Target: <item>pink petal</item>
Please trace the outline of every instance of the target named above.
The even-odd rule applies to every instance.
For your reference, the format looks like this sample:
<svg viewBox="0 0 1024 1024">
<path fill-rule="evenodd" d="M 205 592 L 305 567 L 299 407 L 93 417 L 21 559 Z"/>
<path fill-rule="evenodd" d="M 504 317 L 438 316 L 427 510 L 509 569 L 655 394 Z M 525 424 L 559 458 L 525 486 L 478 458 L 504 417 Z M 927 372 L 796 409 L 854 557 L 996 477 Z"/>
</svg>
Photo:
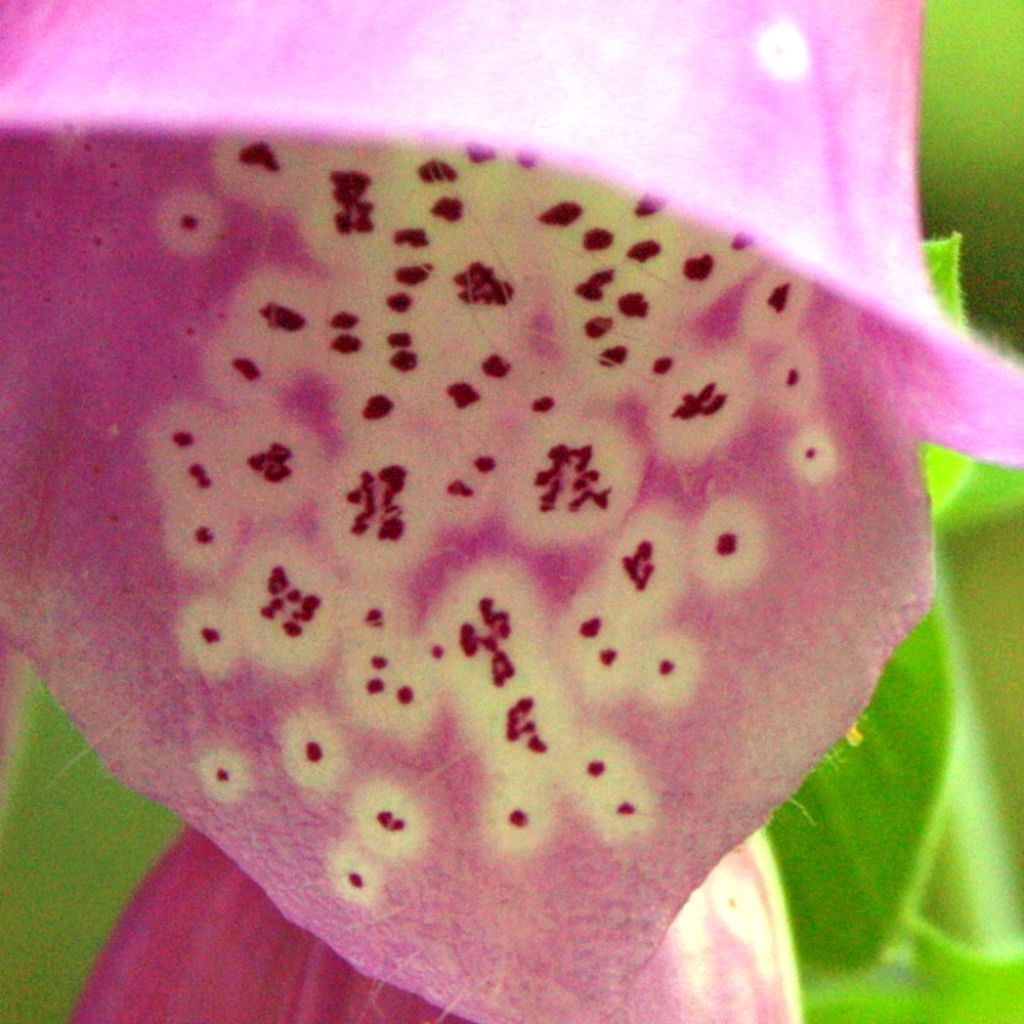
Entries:
<svg viewBox="0 0 1024 1024">
<path fill-rule="evenodd" d="M 42 6 L 7 0 L 4 9 L 5 50 L 0 67 L 0 121 L 51 125 L 104 122 L 222 128 L 241 125 L 322 133 L 468 138 L 562 158 L 639 191 L 653 189 L 693 215 L 755 233 L 791 262 L 904 312 L 933 318 L 918 249 L 915 142 L 921 8 L 920 0 L 750 0 L 739 5 L 710 0 L 633 0 L 628 4 L 595 4 L 590 0 L 391 0 L 311 0 L 266 6 L 204 0 L 142 5 L 126 0 Z"/>
<path fill-rule="evenodd" d="M 261 890 L 207 839 L 188 831 L 145 880 L 99 960 L 71 1024 L 182 1024 L 196 1020 L 206 1024 L 338 1024 L 374 1019 L 394 1024 L 421 1024 L 442 1019 L 462 1024 L 457 1000 L 444 1011 L 408 993 L 361 976 L 316 938 L 286 921 Z M 766 849 L 754 843 L 728 854 L 674 923 L 657 955 L 643 971 L 621 1024 L 790 1024 L 800 1019 L 795 971 L 784 918 Z"/>
<path fill-rule="evenodd" d="M 111 0 L 40 6 L 10 0 L 0 5 L 6 43 L 0 57 L 0 125 L 105 124 L 305 131 L 333 136 L 470 138 L 562 161 L 633 189 L 657 193 L 689 217 L 755 235 L 767 250 L 890 319 L 885 346 L 903 359 L 893 369 L 915 436 L 961 448 L 978 457 L 1024 466 L 1024 390 L 1019 373 L 945 329 L 927 283 L 920 252 L 915 151 L 921 0 L 791 0 L 782 8 L 773 0 L 728 4 L 713 0 L 645 0 L 597 7 L 589 0 L 410 0 L 283 3 L 273 8 L 213 0 L 181 0 L 172 5 Z"/>
<path fill-rule="evenodd" d="M 929 603 L 929 543 L 915 450 L 893 403 L 884 366 L 869 357 L 888 335 L 741 239 L 707 232 L 594 182 L 467 150 L 311 146 L 260 135 L 218 140 L 62 134 L 9 141 L 0 222 L 8 226 L 6 345 L 0 348 L 0 619 L 117 774 L 216 839 L 286 913 L 364 971 L 488 1024 L 539 1018 L 575 1023 L 621 1010 L 686 897 L 730 848 L 751 832 L 862 709 L 887 654 Z"/>
</svg>

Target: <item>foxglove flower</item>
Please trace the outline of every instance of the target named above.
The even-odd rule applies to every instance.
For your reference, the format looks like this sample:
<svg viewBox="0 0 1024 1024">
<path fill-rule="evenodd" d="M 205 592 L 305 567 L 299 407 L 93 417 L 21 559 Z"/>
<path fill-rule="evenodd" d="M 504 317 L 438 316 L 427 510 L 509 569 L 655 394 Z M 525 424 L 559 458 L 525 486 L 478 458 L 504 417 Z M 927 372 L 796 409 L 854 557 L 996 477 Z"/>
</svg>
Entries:
<svg viewBox="0 0 1024 1024">
<path fill-rule="evenodd" d="M 259 888 L 204 837 L 188 831 L 143 884 L 96 969 L 74 1015 L 74 1024 L 143 1024 L 202 1020 L 204 1024 L 338 1024 L 349 1021 L 375 1020 L 404 1024 L 446 1020 L 466 1024 L 455 1002 L 442 1009 L 410 994 L 358 974 L 310 934 L 287 922 Z M 636 997 L 618 1019 L 624 1023 L 741 1021 L 786 1024 L 797 1019 L 799 1000 L 791 951 L 766 848 L 755 841 L 728 854 L 693 896 L 638 979 Z"/>
<path fill-rule="evenodd" d="M 285 4 L 271 10 L 193 0 L 141 9 L 114 2 L 7 12 L 0 95 L 4 123 L 0 487 L 0 621 L 116 773 L 217 841 L 286 914 L 365 972 L 485 1024 L 534 1019 L 584 1021 L 621 1015 L 682 903 L 726 852 L 757 827 L 865 704 L 884 659 L 930 602 L 929 537 L 914 445 L 925 438 L 1017 465 L 1024 462 L 1024 381 L 1018 371 L 944 326 L 921 268 L 912 172 L 919 4 L 894 0 L 598 5 L 569 0 Z"/>
</svg>

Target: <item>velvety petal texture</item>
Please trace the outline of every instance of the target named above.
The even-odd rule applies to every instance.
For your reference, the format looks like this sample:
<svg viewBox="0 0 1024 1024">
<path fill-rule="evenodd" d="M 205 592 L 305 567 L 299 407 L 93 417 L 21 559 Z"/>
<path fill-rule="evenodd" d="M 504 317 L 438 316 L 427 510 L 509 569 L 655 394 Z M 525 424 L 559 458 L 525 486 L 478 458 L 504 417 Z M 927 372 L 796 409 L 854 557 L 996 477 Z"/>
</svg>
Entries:
<svg viewBox="0 0 1024 1024">
<path fill-rule="evenodd" d="M 3 264 L 5 403 L 0 411 L 0 619 L 117 774 L 213 836 L 286 912 L 361 969 L 487 1024 L 537 1018 L 589 1021 L 618 1013 L 684 900 L 725 852 L 756 828 L 863 707 L 887 654 L 929 602 L 928 530 L 914 447 L 894 413 L 896 396 L 869 355 L 885 336 L 823 289 L 781 267 L 745 235 L 721 235 L 669 216 L 648 199 L 488 149 L 304 144 L 262 136 L 180 139 L 66 133 L 8 143 L 2 216 L 17 263 Z"/>
<path fill-rule="evenodd" d="M 706 0 L 641 0 L 625 5 L 576 0 L 391 0 L 307 0 L 268 7 L 243 0 L 182 0 L 172 5 L 113 0 L 37 5 L 0 0 L 0 125 L 108 124 L 299 131 L 324 135 L 472 140 L 556 159 L 638 191 L 654 191 L 680 212 L 728 230 L 753 232 L 767 250 L 899 323 L 889 347 L 898 354 L 912 414 L 907 425 L 922 438 L 963 446 L 979 457 L 1024 466 L 1024 416 L 992 415 L 959 390 L 1000 398 L 1000 409 L 1024 407 L 1022 376 L 945 330 L 929 290 L 920 254 L 915 142 L 922 0 L 755 0 L 735 5 Z"/>
<path fill-rule="evenodd" d="M 398 1024 L 465 1023 L 457 999 L 443 1009 L 355 971 L 319 940 L 286 921 L 261 890 L 206 838 L 188 831 L 144 882 L 100 959 L 71 1024 L 353 1024 L 376 1021 Z M 760 839 L 727 855 L 675 921 L 659 951 L 641 973 L 632 998 L 615 1024 L 796 1024 L 801 1018 L 795 972 L 786 922 L 767 848 Z"/>
<path fill-rule="evenodd" d="M 921 271 L 911 193 L 917 4 L 641 2 L 624 6 L 563 2 L 131 5 L 107 0 L 65 8 L 5 4 L 0 119 L 34 129 L 3 140 L 0 281 L 0 628 L 26 652 L 115 772 L 217 840 L 285 912 L 361 969 L 484 1024 L 615 1019 L 687 897 L 725 853 L 758 825 L 864 706 L 885 658 L 930 601 L 929 543 L 914 442 L 935 435 L 989 456 L 1024 463 L 1022 376 L 942 328 Z"/>
</svg>

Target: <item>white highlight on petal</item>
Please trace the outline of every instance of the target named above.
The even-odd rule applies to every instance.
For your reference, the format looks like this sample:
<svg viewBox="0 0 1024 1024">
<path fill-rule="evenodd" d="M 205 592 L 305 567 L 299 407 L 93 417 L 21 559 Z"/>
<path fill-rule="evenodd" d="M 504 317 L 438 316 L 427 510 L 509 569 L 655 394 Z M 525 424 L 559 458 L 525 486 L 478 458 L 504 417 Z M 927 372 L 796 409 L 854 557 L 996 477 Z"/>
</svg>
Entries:
<svg viewBox="0 0 1024 1024">
<path fill-rule="evenodd" d="M 340 774 L 347 768 L 347 758 L 337 729 L 329 716 L 317 708 L 305 708 L 286 719 L 279 730 L 284 767 L 290 778 L 301 788 L 320 794 L 333 792 Z"/>
<path fill-rule="evenodd" d="M 231 748 L 214 748 L 204 752 L 197 757 L 195 767 L 207 796 L 216 802 L 229 805 L 241 802 L 251 790 L 253 781 L 247 758 L 238 750 Z"/>
<path fill-rule="evenodd" d="M 373 906 L 381 897 L 383 886 L 382 872 L 379 867 L 379 858 L 368 853 L 351 841 L 340 841 L 329 846 L 325 859 L 327 875 L 336 894 L 346 902 L 365 907 Z"/>
<path fill-rule="evenodd" d="M 756 51 L 759 62 L 771 77 L 783 82 L 796 83 L 806 78 L 810 68 L 811 56 L 806 38 L 798 26 L 790 18 L 780 17 L 759 32 L 756 41 Z"/>
<path fill-rule="evenodd" d="M 338 643 L 338 618 L 345 595 L 340 581 L 323 568 L 323 558 L 313 549 L 288 539 L 264 544 L 248 557 L 234 584 L 231 601 L 241 630 L 247 654 L 264 667 L 287 676 L 315 670 L 331 657 Z"/>
<path fill-rule="evenodd" d="M 726 883 L 721 881 L 712 888 L 712 897 L 719 918 L 728 929 L 754 956 L 758 970 L 765 981 L 776 978 L 780 967 L 776 953 L 775 939 L 768 911 L 757 884 L 751 876 L 737 871 Z"/>
<path fill-rule="evenodd" d="M 356 832 L 367 852 L 384 861 L 401 861 L 416 857 L 424 850 L 429 840 L 428 814 L 419 802 L 403 787 L 388 780 L 377 780 L 363 786 L 355 793 L 350 811 Z"/>
<path fill-rule="evenodd" d="M 232 672 L 242 655 L 242 643 L 236 617 L 233 610 L 226 603 L 211 597 L 203 597 L 191 603 L 181 612 L 177 627 L 177 636 L 180 654 L 183 662 L 196 668 L 208 682 L 220 682 Z"/>
<path fill-rule="evenodd" d="M 834 477 L 838 467 L 838 458 L 834 443 L 826 430 L 817 426 L 808 426 L 799 431 L 789 444 L 787 455 L 790 465 L 799 477 L 812 484 L 826 483 Z"/>
<path fill-rule="evenodd" d="M 732 591 L 741 589 L 753 583 L 760 575 L 767 561 L 767 528 L 763 515 L 752 502 L 740 497 L 727 497 L 714 502 L 699 522 L 695 534 L 696 560 L 698 569 L 706 585 L 714 591 Z"/>
<path fill-rule="evenodd" d="M 178 255 L 197 256 L 207 254 L 221 240 L 223 227 L 223 216 L 219 205 L 211 195 L 203 191 L 179 189 L 166 193 L 158 202 L 155 214 L 155 229 L 160 239 L 167 248 Z"/>
</svg>

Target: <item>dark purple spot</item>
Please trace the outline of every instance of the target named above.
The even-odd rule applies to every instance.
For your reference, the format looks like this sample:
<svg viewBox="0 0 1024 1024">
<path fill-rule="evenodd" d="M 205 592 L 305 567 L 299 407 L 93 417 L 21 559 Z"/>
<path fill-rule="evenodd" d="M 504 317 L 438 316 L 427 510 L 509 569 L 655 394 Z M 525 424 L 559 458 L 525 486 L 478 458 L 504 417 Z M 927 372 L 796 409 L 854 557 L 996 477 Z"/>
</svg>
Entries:
<svg viewBox="0 0 1024 1024">
<path fill-rule="evenodd" d="M 208 526 L 203 526 L 196 529 L 194 536 L 196 541 L 201 544 L 210 544 L 214 539 L 214 533 Z"/>
<path fill-rule="evenodd" d="M 496 462 L 494 458 L 489 456 L 480 456 L 474 462 L 474 467 L 481 473 L 489 473 L 495 468 Z"/>
<path fill-rule="evenodd" d="M 216 779 L 220 782 L 226 782 L 230 780 L 230 773 L 225 769 L 221 767 L 216 770 Z"/>
<path fill-rule="evenodd" d="M 331 349 L 342 354 L 350 354 L 359 351 L 362 346 L 362 342 L 360 338 L 354 335 L 345 333 L 337 336 L 333 341 L 331 345 Z"/>
<path fill-rule="evenodd" d="M 444 648 L 440 645 L 434 645 L 431 650 L 431 654 L 434 659 L 439 660 L 444 657 L 445 652 Z"/>
<path fill-rule="evenodd" d="M 409 228 L 396 231 L 393 236 L 394 245 L 407 245 L 414 248 L 421 248 L 429 245 L 429 238 L 425 230 L 421 228 Z"/>
<path fill-rule="evenodd" d="M 526 826 L 528 822 L 528 817 L 526 813 L 520 809 L 514 809 L 509 815 L 509 820 L 510 824 L 516 827 L 521 828 Z"/>
<path fill-rule="evenodd" d="M 400 313 L 406 312 L 411 308 L 413 301 L 412 297 L 406 293 L 396 293 L 387 297 L 386 302 L 387 306 L 395 312 Z"/>
<path fill-rule="evenodd" d="M 587 231 L 583 237 L 583 246 L 586 251 L 600 251 L 608 248 L 613 244 L 614 236 L 612 232 L 602 228 L 594 228 Z"/>
<path fill-rule="evenodd" d="M 180 219 L 180 226 L 185 230 L 192 231 L 196 229 L 199 223 L 198 218 L 190 214 L 185 214 Z"/>
<path fill-rule="evenodd" d="M 305 747 L 305 755 L 307 760 L 312 763 L 316 763 L 322 760 L 323 756 L 322 748 L 320 744 L 314 741 L 308 741 Z"/>
<path fill-rule="evenodd" d="M 601 365 L 608 366 L 618 366 L 624 364 L 628 356 L 628 347 L 619 345 L 609 348 L 605 350 L 601 353 L 600 360 Z"/>
<path fill-rule="evenodd" d="M 618 307 L 624 316 L 634 318 L 642 318 L 646 317 L 649 310 L 649 305 L 643 293 L 629 293 L 620 297 L 618 301 Z"/>
<path fill-rule="evenodd" d="M 675 664 L 669 660 L 662 660 L 659 665 L 659 672 L 663 676 L 671 674 L 675 668 Z"/>
<path fill-rule="evenodd" d="M 247 463 L 252 470 L 261 476 L 267 483 L 279 483 L 291 476 L 292 470 L 287 463 L 291 460 L 293 453 L 288 447 L 274 441 L 268 450 L 253 455 L 248 458 Z"/>
<path fill-rule="evenodd" d="M 600 490 L 596 489 L 602 473 L 592 466 L 593 448 L 590 444 L 575 448 L 559 443 L 548 450 L 547 455 L 549 466 L 535 474 L 534 485 L 542 490 L 538 507 L 540 512 L 547 513 L 558 508 L 561 498 L 565 499 L 563 507 L 568 512 L 578 512 L 588 501 L 601 510 L 607 509 L 611 487 Z"/>
<path fill-rule="evenodd" d="M 383 626 L 384 620 L 383 612 L 378 607 L 369 609 L 364 618 L 365 624 L 372 628 L 379 628 Z"/>
<path fill-rule="evenodd" d="M 684 276 L 688 279 L 694 281 L 702 281 L 707 279 L 713 271 L 714 265 L 714 258 L 709 254 L 706 253 L 698 257 L 689 258 L 684 262 L 683 269 Z"/>
<path fill-rule="evenodd" d="M 334 315 L 330 321 L 330 326 L 342 330 L 349 330 L 359 323 L 359 317 L 345 310 Z"/>
<path fill-rule="evenodd" d="M 371 665 L 376 669 L 383 669 L 387 667 L 388 663 L 388 659 L 380 655 L 376 655 L 371 658 Z"/>
<path fill-rule="evenodd" d="M 786 383 L 787 386 L 794 386 L 799 380 L 799 374 L 797 370 L 791 368 L 787 374 Z"/>
<path fill-rule="evenodd" d="M 587 321 L 584 328 L 588 337 L 595 340 L 600 338 L 613 328 L 614 322 L 612 318 L 608 317 L 595 317 Z"/>
<path fill-rule="evenodd" d="M 179 447 L 186 447 L 191 446 L 194 442 L 194 438 L 191 433 L 182 431 L 183 432 L 176 432 L 172 437 L 173 443 Z"/>
<path fill-rule="evenodd" d="M 554 407 L 555 403 L 553 398 L 549 396 L 544 396 L 534 401 L 531 407 L 533 411 L 540 413 L 545 413 L 549 411 Z"/>
<path fill-rule="evenodd" d="M 385 689 L 385 685 L 382 679 L 378 678 L 372 678 L 366 682 L 366 689 L 368 693 L 375 695 L 381 693 Z"/>
<path fill-rule="evenodd" d="M 271 172 L 278 172 L 280 168 L 278 161 L 274 152 L 266 142 L 260 141 L 249 145 L 240 150 L 238 156 L 240 162 L 245 165 L 262 167 Z"/>
<path fill-rule="evenodd" d="M 406 286 L 413 287 L 422 283 L 428 279 L 433 268 L 431 264 L 421 264 L 417 265 L 411 265 L 398 268 L 395 273 L 395 279 L 401 284 Z"/>
<path fill-rule="evenodd" d="M 614 649 L 609 648 L 601 651 L 599 656 L 601 663 L 607 667 L 610 667 L 616 660 L 618 652 Z"/>
<path fill-rule="evenodd" d="M 418 364 L 418 358 L 415 352 L 407 350 L 402 350 L 393 354 L 390 360 L 390 365 L 397 370 L 404 372 L 408 372 L 414 370 Z"/>
<path fill-rule="evenodd" d="M 458 382 L 451 385 L 447 388 L 447 393 L 453 400 L 458 409 L 463 409 L 479 400 L 480 396 L 474 387 L 468 383 L 464 382 Z"/>
<path fill-rule="evenodd" d="M 627 252 L 627 257 L 640 263 L 644 263 L 660 254 L 661 250 L 660 244 L 653 240 L 644 240 L 633 245 Z"/>
<path fill-rule="evenodd" d="M 353 233 L 369 233 L 375 228 L 371 217 L 374 206 L 366 197 L 372 179 L 361 171 L 337 171 L 330 174 L 330 179 L 333 185 L 333 196 L 340 208 L 335 217 L 335 225 L 338 233 L 345 235 Z"/>
<path fill-rule="evenodd" d="M 618 806 L 617 811 L 618 814 L 626 816 L 636 814 L 636 809 L 634 805 L 628 802 L 623 802 Z"/>
<path fill-rule="evenodd" d="M 446 196 L 437 200 L 431 209 L 433 215 L 450 223 L 458 222 L 463 217 L 463 202 L 457 197 Z"/>
<path fill-rule="evenodd" d="M 397 692 L 397 698 L 400 703 L 404 705 L 410 704 L 414 699 L 414 692 L 410 686 L 401 686 Z"/>
<path fill-rule="evenodd" d="M 766 303 L 773 308 L 778 313 L 782 313 L 785 309 L 787 304 L 790 288 L 790 284 L 786 283 L 776 287 L 772 292 Z"/>
<path fill-rule="evenodd" d="M 653 562 L 653 545 L 650 541 L 642 540 L 638 544 L 633 554 L 623 557 L 622 563 L 627 575 L 639 592 L 645 590 L 655 569 Z"/>
<path fill-rule="evenodd" d="M 348 874 L 348 880 L 351 886 L 354 888 L 360 889 L 364 887 L 364 880 L 360 874 L 353 872 Z"/>
<path fill-rule="evenodd" d="M 736 534 L 730 532 L 721 534 L 717 539 L 716 546 L 716 550 L 719 555 L 726 556 L 732 555 L 736 552 L 738 545 L 738 540 Z"/>
<path fill-rule="evenodd" d="M 652 365 L 652 370 L 655 374 L 662 375 L 668 372 L 673 367 L 673 359 L 669 357 L 659 357 Z"/>
<path fill-rule="evenodd" d="M 579 631 L 581 636 L 588 638 L 594 638 L 599 634 L 602 623 L 601 617 L 594 617 L 583 622 L 580 626 Z"/>
<path fill-rule="evenodd" d="M 575 293 L 582 298 L 588 301 L 601 301 L 604 297 L 604 287 L 614 281 L 615 273 L 613 269 L 606 269 L 594 273 L 585 281 L 576 286 Z"/>
<path fill-rule="evenodd" d="M 457 180 L 458 175 L 455 169 L 447 162 L 436 159 L 432 159 L 422 164 L 418 169 L 419 178 L 425 183 L 451 182 Z"/>
<path fill-rule="evenodd" d="M 579 203 L 569 201 L 555 204 L 537 218 L 540 222 L 547 225 L 564 227 L 573 224 L 581 215 L 583 210 Z"/>
<path fill-rule="evenodd" d="M 212 481 L 203 465 L 197 463 L 192 465 L 188 469 L 188 473 L 196 482 L 197 486 L 201 489 L 207 489 L 212 485 Z"/>
<path fill-rule="evenodd" d="M 605 765 L 603 761 L 596 760 L 598 761 L 592 761 L 588 764 L 587 769 L 588 773 L 595 778 L 601 776 L 605 770 Z"/>
<path fill-rule="evenodd" d="M 733 239 L 731 243 L 732 250 L 739 251 L 747 248 L 753 244 L 754 240 L 752 237 L 744 233 L 738 233 Z"/>
<path fill-rule="evenodd" d="M 495 378 L 502 378 L 506 376 L 511 369 L 511 364 L 498 354 L 491 354 L 482 364 L 481 369 L 485 375 Z"/>
<path fill-rule="evenodd" d="M 261 373 L 255 362 L 247 358 L 239 358 L 232 361 L 232 364 L 235 370 L 247 381 L 254 381 L 260 377 Z"/>
<path fill-rule="evenodd" d="M 514 288 L 510 282 L 499 280 L 495 273 L 494 269 L 476 260 L 470 264 L 466 270 L 455 276 L 453 280 L 458 287 L 458 296 L 464 303 L 503 306 L 508 304 L 514 293 Z"/>
<path fill-rule="evenodd" d="M 268 302 L 259 311 L 271 329 L 279 329 L 289 332 L 296 332 L 305 326 L 306 320 L 304 316 L 292 309 L 273 302 Z"/>
<path fill-rule="evenodd" d="M 649 216 L 658 212 L 665 207 L 665 200 L 661 198 L 650 195 L 644 195 L 639 201 L 635 208 L 634 212 L 637 217 L 642 217 Z"/>
<path fill-rule="evenodd" d="M 466 148 L 466 153 L 469 160 L 473 163 L 479 164 L 493 160 L 496 156 L 496 150 L 492 147 L 488 145 L 471 143 Z"/>
<path fill-rule="evenodd" d="M 351 532 L 357 536 L 375 532 L 376 540 L 395 542 L 401 539 L 404 533 L 403 507 L 395 499 L 405 489 L 406 471 L 401 465 L 388 465 L 375 474 L 368 471 L 361 472 L 358 486 L 346 494 L 346 501 L 362 508 L 352 521 Z"/>
<path fill-rule="evenodd" d="M 471 497 L 474 493 L 473 489 L 467 485 L 463 480 L 455 480 L 448 484 L 446 490 L 449 495 L 460 497 Z"/>
<path fill-rule="evenodd" d="M 682 401 L 672 414 L 672 418 L 677 418 L 683 420 L 689 420 L 699 416 L 712 416 L 719 412 L 724 406 L 728 399 L 728 395 L 716 392 L 716 382 L 709 382 L 696 395 L 687 393 L 682 396 Z"/>
<path fill-rule="evenodd" d="M 221 638 L 220 632 L 214 628 L 204 627 L 200 632 L 202 639 L 208 644 L 214 644 L 219 642 Z"/>
<path fill-rule="evenodd" d="M 364 419 L 371 420 L 376 420 L 384 418 L 392 411 L 394 404 L 386 395 L 378 394 L 369 398 L 363 410 L 362 415 Z"/>
</svg>

